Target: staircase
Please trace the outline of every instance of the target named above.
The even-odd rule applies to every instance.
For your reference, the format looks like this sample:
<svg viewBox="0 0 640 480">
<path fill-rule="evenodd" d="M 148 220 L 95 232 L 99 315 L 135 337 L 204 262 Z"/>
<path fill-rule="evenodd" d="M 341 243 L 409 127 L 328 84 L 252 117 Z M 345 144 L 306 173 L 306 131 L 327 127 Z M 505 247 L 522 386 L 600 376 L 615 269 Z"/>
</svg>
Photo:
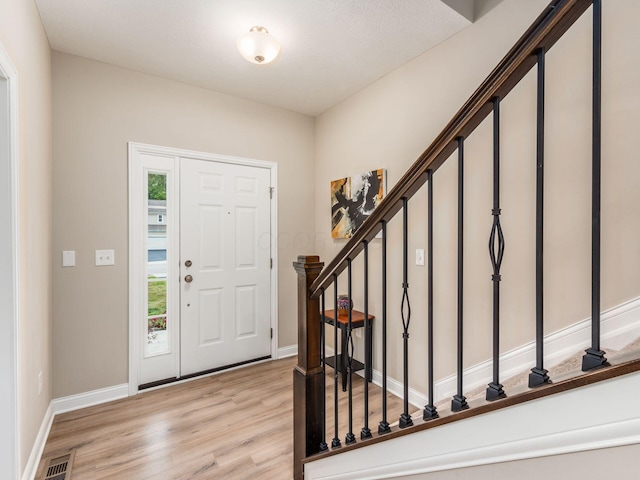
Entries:
<svg viewBox="0 0 640 480">
<path fill-rule="evenodd" d="M 298 275 L 298 364 L 294 371 L 294 478 L 392 478 L 438 470 L 443 458 L 480 466 L 483 460 L 467 453 L 476 448 L 486 458 L 510 451 L 503 459 L 526 458 L 527 452 L 544 452 L 544 441 L 585 433 L 602 426 L 599 407 L 613 388 L 624 391 L 615 415 L 604 423 L 619 425 L 621 430 L 603 430 L 609 445 L 632 443 L 637 421 L 627 402 L 637 391 L 639 362 L 637 353 L 617 353 L 603 348 L 602 269 L 602 171 L 612 175 L 602 154 L 602 0 L 553 0 L 413 165 L 405 173 L 374 212 L 326 267 L 317 256 L 302 256 L 293 264 Z M 563 372 L 551 369 L 545 286 L 557 272 L 545 259 L 545 248 L 559 239 L 545 234 L 546 183 L 555 179 L 545 174 L 546 139 L 551 122 L 545 115 L 546 62 L 549 51 L 587 10 L 592 12 L 592 60 L 591 133 L 581 141 L 590 145 L 588 164 L 591 188 L 585 208 L 590 240 L 590 317 L 587 324 L 589 338 L 584 351 L 563 365 Z M 532 244 L 531 296 L 534 300 L 533 312 L 514 316 L 513 308 L 504 311 L 504 291 L 513 292 L 512 278 L 523 274 L 506 267 L 514 223 L 504 221 L 501 172 L 511 159 L 502 156 L 501 111 L 506 99 L 532 70 L 535 81 L 534 153 L 535 163 L 535 240 Z M 358 355 L 381 387 L 379 421 L 370 420 L 372 386 L 362 381 L 362 408 L 354 398 L 354 386 L 360 381 L 349 367 L 346 393 L 340 391 L 338 373 L 327 370 L 328 349 L 338 350 L 337 328 L 324 322 L 329 309 L 337 310 L 338 293 L 345 292 L 355 300 L 365 319 L 375 313 L 375 349 L 356 353 L 351 310 L 348 317 L 345 355 L 350 367 Z M 480 180 L 476 174 L 470 183 L 465 170 L 474 165 L 465 156 L 465 145 L 479 127 L 491 129 L 492 157 L 488 167 L 491 195 L 487 206 L 492 220 L 487 226 L 489 250 L 485 283 L 478 285 L 466 266 L 470 241 L 464 229 L 470 223 L 464 208 Z M 503 379 L 509 355 L 500 333 L 519 328 L 533 338 L 530 367 L 519 379 Z M 469 387 L 469 346 L 488 344 L 490 377 L 482 388 Z M 425 230 L 427 262 L 419 281 L 409 263 L 409 243 L 416 230 Z M 399 385 L 402 410 L 398 418 L 388 410 L 387 399 L 392 384 Z M 453 371 L 453 394 L 443 402 L 436 390 L 448 368 Z M 477 301 L 469 310 L 469 292 L 487 294 L 486 311 L 477 311 Z M 437 236 L 445 224 L 455 235 L 443 251 Z M 448 307 L 451 315 L 443 315 L 442 291 L 454 291 L 455 302 Z M 573 441 L 574 450 L 598 448 L 596 438 Z M 455 209 L 442 204 L 441 184 L 446 186 Z M 424 393 L 424 407 L 415 412 L 416 390 Z M 452 259 L 445 274 L 433 265 Z M 595 413 L 584 416 L 571 404 Z M 454 172 L 457 186 L 444 180 Z M 437 365 L 444 356 L 453 367 Z M 626 252 L 635 263 L 638 253 Z M 577 364 L 578 370 L 566 366 Z"/>
</svg>

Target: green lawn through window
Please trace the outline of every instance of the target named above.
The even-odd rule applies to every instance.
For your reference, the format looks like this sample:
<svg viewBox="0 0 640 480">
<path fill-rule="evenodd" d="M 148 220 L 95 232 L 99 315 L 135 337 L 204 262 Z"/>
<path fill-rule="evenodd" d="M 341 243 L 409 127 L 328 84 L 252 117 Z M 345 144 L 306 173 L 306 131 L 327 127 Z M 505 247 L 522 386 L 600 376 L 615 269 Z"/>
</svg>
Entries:
<svg viewBox="0 0 640 480">
<path fill-rule="evenodd" d="M 148 316 L 160 315 L 166 313 L 167 298 L 166 293 L 166 280 L 150 280 L 148 283 Z"/>
</svg>

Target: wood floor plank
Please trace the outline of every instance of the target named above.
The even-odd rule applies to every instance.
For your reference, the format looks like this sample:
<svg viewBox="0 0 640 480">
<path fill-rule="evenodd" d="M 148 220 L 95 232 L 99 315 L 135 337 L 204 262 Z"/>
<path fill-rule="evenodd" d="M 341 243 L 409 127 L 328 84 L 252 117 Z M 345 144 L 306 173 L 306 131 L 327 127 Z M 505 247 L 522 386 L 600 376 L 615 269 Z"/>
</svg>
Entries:
<svg viewBox="0 0 640 480">
<path fill-rule="evenodd" d="M 292 421 L 293 411 L 292 382 L 295 357 L 259 364 L 141 393 L 136 396 L 60 415 L 55 418 L 43 454 L 43 458 L 65 454 L 71 450 L 76 451 L 73 473 L 73 480 L 146 480 L 218 479 L 231 480 L 287 480 L 292 478 Z M 353 388 L 354 410 L 354 432 L 358 438 L 363 422 L 363 379 L 355 375 Z M 370 428 L 375 431 L 380 418 L 381 390 L 370 383 Z M 327 429 L 328 442 L 333 436 L 333 371 L 328 368 Z M 347 431 L 347 393 L 339 391 L 339 410 L 340 436 L 343 441 Z M 389 394 L 389 412 L 401 409 L 401 400 Z"/>
</svg>

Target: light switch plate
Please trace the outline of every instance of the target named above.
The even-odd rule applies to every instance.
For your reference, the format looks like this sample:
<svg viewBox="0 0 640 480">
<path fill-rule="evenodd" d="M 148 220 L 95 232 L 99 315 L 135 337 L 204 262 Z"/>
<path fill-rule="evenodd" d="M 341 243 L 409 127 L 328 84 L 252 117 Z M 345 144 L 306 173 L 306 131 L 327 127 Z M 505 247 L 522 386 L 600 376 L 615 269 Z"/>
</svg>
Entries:
<svg viewBox="0 0 640 480">
<path fill-rule="evenodd" d="M 424 249 L 416 249 L 416 265 L 420 266 L 424 266 L 425 264 Z"/>
<path fill-rule="evenodd" d="M 62 254 L 62 266 L 65 267 L 74 267 L 75 265 L 75 251 L 63 251 Z"/>
<path fill-rule="evenodd" d="M 115 254 L 114 250 L 95 250 L 95 266 L 110 266 L 115 264 Z"/>
</svg>

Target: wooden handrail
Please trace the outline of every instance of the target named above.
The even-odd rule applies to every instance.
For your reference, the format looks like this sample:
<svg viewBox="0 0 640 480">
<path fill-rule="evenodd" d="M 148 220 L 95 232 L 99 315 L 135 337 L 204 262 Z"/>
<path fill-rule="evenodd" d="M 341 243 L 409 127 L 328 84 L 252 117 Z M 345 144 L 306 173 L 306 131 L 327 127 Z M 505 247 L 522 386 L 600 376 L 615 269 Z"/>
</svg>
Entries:
<svg viewBox="0 0 640 480">
<path fill-rule="evenodd" d="M 550 49 L 556 42 L 586 10 L 592 4 L 592 0 L 553 0 L 456 114 L 449 123 L 408 170 L 345 246 L 327 266 L 313 283 L 311 287 L 311 298 L 316 298 L 332 283 L 334 274 L 339 274 L 344 270 L 348 259 L 354 259 L 362 250 L 365 242 L 370 242 L 381 229 L 382 222 L 389 222 L 401 208 L 403 198 L 410 199 L 426 181 L 428 169 L 434 173 L 457 148 L 456 138 L 461 137 L 468 137 L 492 110 L 492 99 L 496 97 L 504 98 L 536 64 L 536 51 L 541 48 Z"/>
</svg>

